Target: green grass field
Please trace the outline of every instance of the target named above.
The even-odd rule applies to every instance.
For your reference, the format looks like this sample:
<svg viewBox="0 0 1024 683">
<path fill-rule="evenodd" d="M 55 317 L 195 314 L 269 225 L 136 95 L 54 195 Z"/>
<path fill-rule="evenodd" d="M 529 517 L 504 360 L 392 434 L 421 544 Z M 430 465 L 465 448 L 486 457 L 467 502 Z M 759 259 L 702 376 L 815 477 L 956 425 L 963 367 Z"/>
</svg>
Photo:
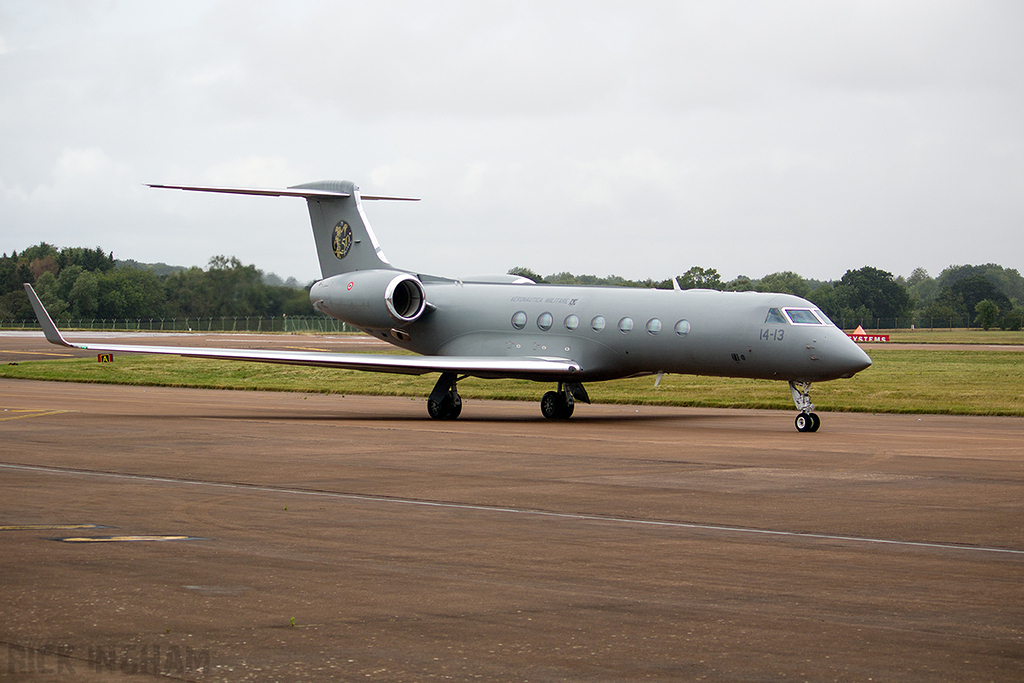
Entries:
<svg viewBox="0 0 1024 683">
<path fill-rule="evenodd" d="M 820 411 L 840 411 L 1024 416 L 1024 353 L 1004 351 L 910 350 L 895 348 L 870 351 L 875 365 L 851 379 L 815 384 L 811 396 Z M 0 366 L 0 376 L 10 378 L 160 386 L 426 397 L 432 388 L 436 375 L 419 377 L 253 363 L 189 359 L 172 356 L 118 355 L 113 363 L 98 363 L 95 358 L 22 362 L 16 365 Z M 606 403 L 722 407 L 793 409 L 788 387 L 784 382 L 667 375 L 656 389 L 653 376 L 586 385 L 593 402 Z M 463 398 L 539 401 L 541 394 L 554 386 L 523 381 L 466 379 L 458 384 Z"/>
</svg>

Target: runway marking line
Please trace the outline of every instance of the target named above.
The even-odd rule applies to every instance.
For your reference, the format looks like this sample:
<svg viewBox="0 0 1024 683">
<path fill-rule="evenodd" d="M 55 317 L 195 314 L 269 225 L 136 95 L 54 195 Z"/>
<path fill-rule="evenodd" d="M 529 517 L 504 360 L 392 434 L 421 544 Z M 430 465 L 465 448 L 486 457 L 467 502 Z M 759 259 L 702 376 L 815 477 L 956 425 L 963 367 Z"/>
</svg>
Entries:
<svg viewBox="0 0 1024 683">
<path fill-rule="evenodd" d="M 0 353 L 34 355 L 52 356 L 63 357 L 71 357 L 74 355 L 68 353 L 46 352 L 9 350 L 0 349 Z"/>
<path fill-rule="evenodd" d="M 324 491 L 285 488 L 252 484 L 224 482 L 212 482 L 164 477 L 6 463 L 0 463 L 0 468 L 43 473 L 97 477 L 214 488 L 225 488 L 250 491 L 379 503 L 521 515 L 580 521 L 589 521 L 625 525 L 699 530 L 726 533 L 847 542 L 878 545 L 1003 554 L 1024 557 L 1024 550 L 937 542 L 909 541 L 808 532 L 801 532 L 685 522 L 617 517 L 591 514 L 558 512 L 536 509 L 492 506 Z"/>
<path fill-rule="evenodd" d="M 176 541 L 209 540 L 197 537 L 181 536 L 141 535 L 123 535 L 121 536 L 74 537 L 60 537 L 48 539 L 69 543 L 91 543 L 114 542 L 159 542 Z"/>
<path fill-rule="evenodd" d="M 29 531 L 48 530 L 69 530 L 92 529 L 107 529 L 112 527 L 94 524 L 23 524 L 19 525 L 0 525 L 0 531 L 10 531 L 25 530 Z"/>
<path fill-rule="evenodd" d="M 0 421 L 8 421 L 12 420 L 46 416 L 72 412 L 77 412 L 77 411 L 58 409 L 59 410 L 37 409 L 28 409 L 4 408 L 2 413 L 20 413 L 18 414 L 0 417 Z"/>
</svg>

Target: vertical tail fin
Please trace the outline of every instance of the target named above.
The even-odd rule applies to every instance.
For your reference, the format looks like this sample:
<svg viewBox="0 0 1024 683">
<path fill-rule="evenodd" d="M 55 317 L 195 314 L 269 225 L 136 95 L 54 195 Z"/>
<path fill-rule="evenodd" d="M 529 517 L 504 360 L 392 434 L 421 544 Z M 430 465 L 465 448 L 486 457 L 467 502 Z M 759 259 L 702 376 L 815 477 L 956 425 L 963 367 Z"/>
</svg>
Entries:
<svg viewBox="0 0 1024 683">
<path fill-rule="evenodd" d="M 319 190 L 337 193 L 333 196 L 313 195 L 306 198 L 322 275 L 325 278 L 352 271 L 374 269 L 393 269 L 383 252 L 363 211 L 358 188 L 351 181 L 318 181 L 288 188 L 292 190 Z"/>
<path fill-rule="evenodd" d="M 419 201 L 415 198 L 374 195 L 361 196 L 357 186 L 349 181 L 328 181 L 313 182 L 282 189 L 264 189 L 150 184 L 149 187 L 195 191 L 266 196 L 289 196 L 306 198 L 323 278 L 358 270 L 375 269 L 395 269 L 385 257 L 362 209 L 361 200 L 384 200 Z"/>
</svg>

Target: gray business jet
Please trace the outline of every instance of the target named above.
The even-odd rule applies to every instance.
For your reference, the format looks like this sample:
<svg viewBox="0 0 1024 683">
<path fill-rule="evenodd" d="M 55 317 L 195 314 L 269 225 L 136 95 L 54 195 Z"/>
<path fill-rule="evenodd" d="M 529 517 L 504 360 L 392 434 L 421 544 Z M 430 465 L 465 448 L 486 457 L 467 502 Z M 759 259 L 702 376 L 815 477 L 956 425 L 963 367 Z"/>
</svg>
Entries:
<svg viewBox="0 0 1024 683">
<path fill-rule="evenodd" d="M 277 190 L 218 187 L 151 185 L 160 188 L 250 195 L 300 197 L 307 201 L 323 279 L 311 286 L 310 299 L 315 309 L 420 356 L 69 343 L 62 337 L 29 284 L 24 285 L 47 339 L 54 344 L 103 352 L 149 353 L 412 374 L 441 373 L 426 403 L 431 418 L 457 419 L 463 406 L 456 384 L 467 377 L 506 378 L 557 383 L 557 389 L 543 394 L 540 411 L 548 419 L 569 419 L 577 402 L 590 403 L 583 383 L 628 377 L 672 373 L 788 381 L 797 410 L 796 427 L 801 432 L 815 432 L 821 424 L 809 396 L 810 383 L 850 377 L 871 365 L 871 359 L 811 302 L 789 294 L 677 289 L 669 290 L 536 284 L 514 276 L 450 279 L 406 271 L 390 265 L 363 211 L 363 200 L 407 200 L 411 198 L 363 195 L 351 181 L 320 181 Z"/>
</svg>

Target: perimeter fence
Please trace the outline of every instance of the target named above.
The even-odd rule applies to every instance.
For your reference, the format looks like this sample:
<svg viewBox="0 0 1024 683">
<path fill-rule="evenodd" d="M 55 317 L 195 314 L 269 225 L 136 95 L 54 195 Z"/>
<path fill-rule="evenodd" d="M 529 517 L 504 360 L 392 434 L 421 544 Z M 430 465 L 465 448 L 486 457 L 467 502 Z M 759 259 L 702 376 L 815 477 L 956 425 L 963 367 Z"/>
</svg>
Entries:
<svg viewBox="0 0 1024 683">
<path fill-rule="evenodd" d="M 220 316 L 216 317 L 88 319 L 59 318 L 54 321 L 59 329 L 77 331 L 88 330 L 105 331 L 202 332 L 244 332 L 271 333 L 312 332 L 325 333 L 358 332 L 356 328 L 338 320 L 324 316 L 285 316 L 267 317 L 245 316 Z M 33 319 L 0 319 L 0 329 L 40 330 L 38 320 Z"/>
<path fill-rule="evenodd" d="M 964 316 L 936 317 L 917 316 L 901 318 L 832 318 L 833 322 L 843 330 L 853 330 L 859 326 L 866 330 L 879 331 L 912 330 L 924 330 L 935 331 L 965 329 L 981 329 L 981 325 Z M 998 319 L 991 327 L 1007 330 L 1021 330 L 1024 325 L 1024 315 L 1007 315 Z"/>
</svg>

